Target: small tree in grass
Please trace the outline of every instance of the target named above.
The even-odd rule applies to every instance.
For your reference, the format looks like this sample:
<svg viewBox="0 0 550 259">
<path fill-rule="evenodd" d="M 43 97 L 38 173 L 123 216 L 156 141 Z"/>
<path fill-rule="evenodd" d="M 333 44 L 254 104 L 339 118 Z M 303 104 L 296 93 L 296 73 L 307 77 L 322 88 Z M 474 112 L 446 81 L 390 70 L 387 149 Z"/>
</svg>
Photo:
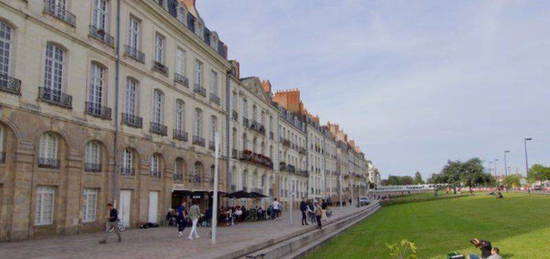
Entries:
<svg viewBox="0 0 550 259">
<path fill-rule="evenodd" d="M 414 243 L 407 240 L 401 240 L 400 242 L 393 244 L 386 244 L 387 247 L 390 251 L 390 255 L 392 258 L 401 259 L 416 259 L 416 247 Z"/>
</svg>

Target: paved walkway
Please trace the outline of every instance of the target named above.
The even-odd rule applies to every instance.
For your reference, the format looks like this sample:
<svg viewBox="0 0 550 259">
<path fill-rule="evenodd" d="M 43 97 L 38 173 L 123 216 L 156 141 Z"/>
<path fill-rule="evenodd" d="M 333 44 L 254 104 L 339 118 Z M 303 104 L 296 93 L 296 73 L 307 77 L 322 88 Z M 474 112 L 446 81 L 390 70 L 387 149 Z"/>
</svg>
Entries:
<svg viewBox="0 0 550 259">
<path fill-rule="evenodd" d="M 186 238 L 191 228 L 185 228 L 185 238 L 177 238 L 177 229 L 172 227 L 164 227 L 152 229 L 131 229 L 122 233 L 123 243 L 117 243 L 115 235 L 111 236 L 110 243 L 101 246 L 98 241 L 103 237 L 103 233 L 86 234 L 55 237 L 46 239 L 15 242 L 0 243 L 0 257 L 12 259 L 21 258 L 160 258 L 212 258 L 220 256 L 272 239 L 285 236 L 309 226 L 301 226 L 301 213 L 295 210 L 293 224 L 289 225 L 289 219 L 286 215 L 276 221 L 265 221 L 239 224 L 231 227 L 219 227 L 217 233 L 217 244 L 212 246 L 210 238 L 210 228 L 199 228 L 200 239 L 191 241 Z M 351 214 L 363 209 L 346 207 L 342 209 L 336 207 L 332 209 L 334 213 L 332 219 Z"/>
</svg>

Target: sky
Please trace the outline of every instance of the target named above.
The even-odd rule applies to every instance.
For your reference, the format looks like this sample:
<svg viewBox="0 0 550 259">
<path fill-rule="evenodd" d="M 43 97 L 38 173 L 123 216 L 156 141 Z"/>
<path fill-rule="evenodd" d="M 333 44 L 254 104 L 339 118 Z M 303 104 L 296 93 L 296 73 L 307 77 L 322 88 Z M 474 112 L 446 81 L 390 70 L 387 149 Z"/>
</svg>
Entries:
<svg viewBox="0 0 550 259">
<path fill-rule="evenodd" d="M 510 150 L 507 161 L 511 171 L 525 173 L 524 137 L 534 138 L 528 144 L 529 164 L 539 163 L 550 165 L 550 17 L 550 1 L 536 0 L 466 0 L 456 1 L 422 0 L 196 0 L 199 12 L 209 28 L 216 31 L 229 47 L 229 57 L 240 61 L 242 77 L 255 76 L 271 81 L 274 89 L 300 88 L 304 103 L 309 111 L 320 116 L 322 121 L 338 122 L 380 170 L 384 178 L 390 175 L 412 175 L 418 170 L 426 177 L 439 172 L 448 160 L 465 160 L 478 156 L 489 167 L 489 161 L 497 159 L 497 173 L 503 174 L 504 150 Z"/>
</svg>

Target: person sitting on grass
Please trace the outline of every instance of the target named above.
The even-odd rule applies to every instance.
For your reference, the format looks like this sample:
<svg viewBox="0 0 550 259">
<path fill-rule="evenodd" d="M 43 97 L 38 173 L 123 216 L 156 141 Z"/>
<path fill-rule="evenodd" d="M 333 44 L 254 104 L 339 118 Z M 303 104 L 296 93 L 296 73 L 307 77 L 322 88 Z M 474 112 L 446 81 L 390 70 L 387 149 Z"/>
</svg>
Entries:
<svg viewBox="0 0 550 259">
<path fill-rule="evenodd" d="M 469 241 L 477 248 L 480 249 L 481 253 L 481 257 L 478 256 L 474 254 L 470 254 L 469 257 L 471 259 L 480 259 L 478 258 L 484 259 L 488 259 L 489 256 L 491 256 L 492 247 L 491 242 L 484 240 L 480 240 L 476 238 Z"/>
<path fill-rule="evenodd" d="M 491 256 L 490 256 L 486 259 L 503 259 L 503 258 L 500 254 L 500 252 L 499 248 L 495 247 L 493 247 L 491 251 Z"/>
</svg>

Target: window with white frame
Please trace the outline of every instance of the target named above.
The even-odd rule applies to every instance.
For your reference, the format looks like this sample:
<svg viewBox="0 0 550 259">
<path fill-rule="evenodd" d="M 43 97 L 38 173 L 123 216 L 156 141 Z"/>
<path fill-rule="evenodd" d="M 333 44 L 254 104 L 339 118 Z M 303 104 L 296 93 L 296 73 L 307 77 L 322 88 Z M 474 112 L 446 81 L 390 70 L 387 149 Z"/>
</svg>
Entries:
<svg viewBox="0 0 550 259">
<path fill-rule="evenodd" d="M 130 115 L 137 115 L 137 103 L 138 85 L 138 81 L 135 80 L 131 78 L 128 78 L 127 80 L 126 95 L 125 112 Z"/>
<path fill-rule="evenodd" d="M 95 62 L 91 64 L 91 78 L 90 83 L 88 100 L 92 105 L 92 107 L 99 108 L 95 106 L 101 106 L 103 98 L 103 94 L 105 82 L 105 68 Z"/>
<path fill-rule="evenodd" d="M 218 76 L 217 72 L 213 71 L 211 71 L 211 93 L 217 96 L 218 94 Z"/>
<path fill-rule="evenodd" d="M 44 134 L 43 134 L 40 140 L 39 153 L 39 158 L 44 159 L 49 159 L 53 160 L 57 159 L 58 145 L 58 140 L 57 136 L 51 133 L 46 133 Z"/>
<path fill-rule="evenodd" d="M 154 90 L 153 99 L 153 122 L 157 123 L 162 124 L 164 115 L 163 109 L 164 97 L 163 93 L 159 90 Z"/>
<path fill-rule="evenodd" d="M 248 118 L 248 104 L 246 99 L 243 99 L 242 106 L 242 114 L 243 112 L 242 116 L 245 118 Z"/>
<path fill-rule="evenodd" d="M 141 21 L 135 17 L 131 16 L 130 16 L 129 20 L 128 35 L 128 46 L 134 50 L 139 50 L 140 46 L 141 37 L 140 32 L 141 28 Z"/>
<path fill-rule="evenodd" d="M 232 97 L 232 102 L 231 104 L 234 111 L 239 111 L 239 109 L 238 96 L 236 92 L 233 92 Z"/>
<path fill-rule="evenodd" d="M 159 154 L 155 154 L 151 157 L 150 166 L 150 175 L 156 177 L 160 177 L 161 165 L 161 158 Z"/>
<path fill-rule="evenodd" d="M 11 42 L 12 28 L 4 22 L 0 21 L 0 81 L 1 85 L 7 85 L 7 75 L 9 75 L 10 69 L 11 47 Z"/>
<path fill-rule="evenodd" d="M 158 33 L 156 33 L 155 38 L 155 62 L 162 64 L 164 64 L 165 50 L 166 46 L 165 45 L 165 37 Z"/>
<path fill-rule="evenodd" d="M 89 188 L 85 188 L 83 191 L 83 198 L 82 217 L 82 221 L 85 222 L 92 222 L 96 221 L 97 211 L 98 189 Z"/>
<path fill-rule="evenodd" d="M 217 131 L 217 118 L 215 116 L 211 116 L 210 129 L 210 133 L 211 141 L 214 141 L 215 139 L 215 135 Z"/>
<path fill-rule="evenodd" d="M 92 141 L 87 143 L 85 153 L 85 163 L 91 165 L 100 165 L 101 163 L 101 147 L 99 143 L 95 141 Z"/>
<path fill-rule="evenodd" d="M 45 225 L 49 225 L 53 224 L 54 218 L 54 213 L 55 195 L 56 189 L 52 186 L 37 186 L 36 197 L 35 222 L 36 226 Z"/>
<path fill-rule="evenodd" d="M 194 135 L 200 137 L 202 136 L 202 129 L 203 125 L 202 112 L 203 111 L 198 108 L 195 109 L 194 124 Z"/>
<path fill-rule="evenodd" d="M 194 75 L 195 83 L 196 85 L 202 87 L 202 79 L 203 67 L 203 63 L 197 60 L 195 62 L 195 71 Z"/>
<path fill-rule="evenodd" d="M 186 24 L 185 9 L 183 6 L 179 6 L 177 9 L 177 19 L 180 23 L 185 24 Z"/>
<path fill-rule="evenodd" d="M 122 168 L 127 169 L 133 169 L 134 167 L 133 165 L 134 155 L 131 149 L 125 149 L 122 154 Z"/>
<path fill-rule="evenodd" d="M 176 102 L 176 127 L 175 125 L 176 130 L 181 131 L 183 131 L 185 127 L 185 104 L 182 100 L 178 99 Z"/>
<path fill-rule="evenodd" d="M 95 30 L 100 30 L 107 31 L 108 23 L 108 0 L 93 0 L 94 1 L 93 18 L 92 25 L 97 29 Z"/>
<path fill-rule="evenodd" d="M 65 52 L 62 48 L 57 45 L 52 43 L 48 43 L 46 48 L 45 71 L 44 87 L 47 89 L 53 90 L 52 95 L 59 98 L 58 94 L 63 90 L 64 66 Z"/>
<path fill-rule="evenodd" d="M 252 119 L 253 121 L 257 121 L 257 108 L 255 104 L 254 104 L 252 108 Z"/>
<path fill-rule="evenodd" d="M 185 71 L 185 58 L 186 54 L 184 50 L 180 48 L 177 48 L 176 51 L 176 55 L 175 70 L 177 74 L 182 75 L 182 76 L 186 74 Z"/>
</svg>

